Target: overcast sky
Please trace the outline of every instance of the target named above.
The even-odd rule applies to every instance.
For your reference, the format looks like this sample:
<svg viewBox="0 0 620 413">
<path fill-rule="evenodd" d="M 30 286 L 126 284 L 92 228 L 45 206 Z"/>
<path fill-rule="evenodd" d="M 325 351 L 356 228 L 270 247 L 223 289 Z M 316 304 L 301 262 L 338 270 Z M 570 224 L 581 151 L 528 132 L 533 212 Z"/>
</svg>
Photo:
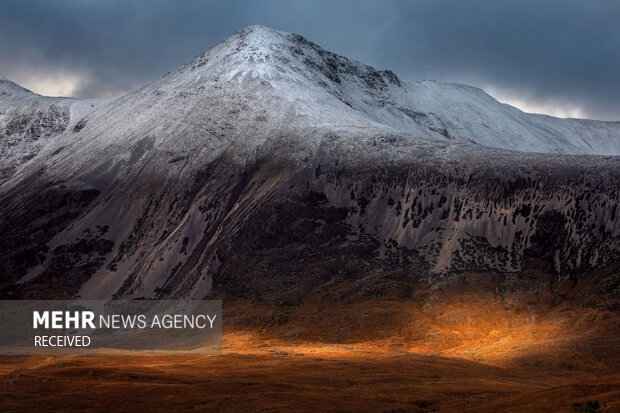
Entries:
<svg viewBox="0 0 620 413">
<path fill-rule="evenodd" d="M 258 24 L 300 34 L 329 50 L 382 69 L 391 69 L 404 79 L 431 79 L 462 82 L 480 87 L 498 99 L 529 111 L 564 116 L 585 117 L 620 121 L 620 0 L 518 0 L 510 1 L 488 0 L 406 0 L 346 1 L 326 0 L 217 1 L 47 0 L 5 0 L 0 3 L 0 74 L 41 94 L 81 97 L 111 97 L 130 91 L 177 67 L 244 26 Z"/>
</svg>

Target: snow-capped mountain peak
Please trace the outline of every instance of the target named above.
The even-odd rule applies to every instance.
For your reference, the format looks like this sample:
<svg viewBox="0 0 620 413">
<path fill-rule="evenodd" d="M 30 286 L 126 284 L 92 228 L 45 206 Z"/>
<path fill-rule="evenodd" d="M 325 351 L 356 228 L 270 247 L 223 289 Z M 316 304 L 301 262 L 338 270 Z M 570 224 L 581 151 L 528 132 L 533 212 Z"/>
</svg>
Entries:
<svg viewBox="0 0 620 413">
<path fill-rule="evenodd" d="M 379 70 L 325 50 L 301 36 L 259 26 L 252 26 L 239 31 L 175 70 L 133 92 L 115 99 L 99 101 L 41 97 L 7 80 L 0 80 L 0 131 L 9 138 L 0 140 L 3 156 L 0 176 L 6 179 L 23 167 L 26 174 L 38 168 L 37 155 L 48 156 L 64 148 L 74 148 L 57 157 L 53 168 L 78 171 L 105 161 L 94 154 L 107 153 L 114 157 L 121 157 L 148 135 L 154 146 L 166 151 L 197 153 L 207 150 L 209 159 L 232 147 L 240 160 L 286 135 L 300 151 L 300 159 L 315 150 L 328 135 L 337 136 L 355 150 L 360 140 L 381 136 L 396 136 L 409 144 L 432 142 L 480 145 L 493 148 L 544 153 L 620 155 L 620 123 L 557 118 L 527 114 L 515 108 L 500 103 L 479 89 L 464 85 L 431 81 L 406 82 L 388 70 Z M 397 156 L 399 148 L 383 147 L 383 156 Z"/>
<path fill-rule="evenodd" d="M 527 114 L 513 107 L 500 103 L 479 89 L 465 85 L 431 81 L 405 82 L 388 70 L 382 71 L 327 51 L 299 35 L 291 34 L 260 26 L 252 26 L 241 30 L 149 86 L 158 90 L 182 90 L 188 93 L 224 88 L 244 94 L 245 101 L 274 114 L 286 112 L 294 116 L 281 124 L 286 127 L 332 127 L 337 130 L 374 128 L 389 133 L 400 133 L 411 137 L 481 144 L 485 146 L 533 152 L 616 155 L 620 154 L 619 124 L 615 122 L 602 122 L 571 119 L 565 120 L 547 116 Z"/>
<path fill-rule="evenodd" d="M 6 283 L 20 283 L 38 295 L 52 278 L 64 294 L 95 298 L 118 296 L 181 296 L 201 298 L 214 291 L 276 295 L 284 285 L 307 285 L 314 288 L 334 275 L 314 272 L 324 263 L 345 260 L 386 269 L 412 265 L 412 274 L 428 274 L 452 270 L 521 271 L 528 255 L 549 261 L 558 272 L 607 265 L 620 251 L 620 222 L 617 218 L 619 157 L 582 155 L 620 155 L 620 123 L 533 116 L 502 104 L 480 90 L 463 85 L 429 81 L 407 83 L 389 71 L 382 71 L 327 51 L 300 36 L 255 26 L 241 30 L 181 67 L 135 91 L 111 100 L 81 100 L 38 96 L 0 80 L 0 232 L 8 235 L 0 245 L 0 271 L 8 274 Z M 283 281 L 261 271 L 276 268 Z"/>
</svg>

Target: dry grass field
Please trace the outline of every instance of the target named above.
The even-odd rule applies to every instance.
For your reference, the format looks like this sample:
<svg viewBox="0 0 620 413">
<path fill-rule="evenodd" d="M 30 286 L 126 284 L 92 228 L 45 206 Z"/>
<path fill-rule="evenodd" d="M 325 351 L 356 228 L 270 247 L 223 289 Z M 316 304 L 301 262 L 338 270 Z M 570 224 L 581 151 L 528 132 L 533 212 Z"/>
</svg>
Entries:
<svg viewBox="0 0 620 413">
<path fill-rule="evenodd" d="M 569 286 L 558 286 L 553 294 L 528 288 L 527 280 L 519 280 L 519 291 L 508 288 L 498 291 L 488 277 L 472 275 L 443 284 L 435 282 L 431 288 L 416 287 L 405 299 L 332 300 L 330 290 L 310 295 L 299 305 L 285 306 L 238 299 L 224 300 L 224 336 L 221 356 L 41 356 L 0 358 L 0 405 L 2 411 L 209 411 L 232 412 L 262 411 L 485 412 L 620 412 L 620 321 L 613 294 L 599 293 L 609 278 L 591 279 Z M 535 285 L 542 285 L 538 274 Z"/>
</svg>

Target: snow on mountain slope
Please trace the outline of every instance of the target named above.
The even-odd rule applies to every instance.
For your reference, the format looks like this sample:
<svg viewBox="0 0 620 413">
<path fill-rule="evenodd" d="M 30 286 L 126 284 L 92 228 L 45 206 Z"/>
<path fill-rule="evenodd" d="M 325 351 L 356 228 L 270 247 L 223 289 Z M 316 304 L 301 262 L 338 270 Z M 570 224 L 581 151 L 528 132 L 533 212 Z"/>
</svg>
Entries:
<svg viewBox="0 0 620 413">
<path fill-rule="evenodd" d="M 533 152 L 620 155 L 620 123 L 579 120 L 565 120 L 545 116 L 526 114 L 515 108 L 501 104 L 479 89 L 463 85 L 429 81 L 417 82 L 403 82 L 391 71 L 378 71 L 370 67 L 326 51 L 302 37 L 261 27 L 252 27 L 241 31 L 155 83 L 171 89 L 198 90 L 214 83 L 244 84 L 249 79 L 268 85 L 295 110 L 295 125 L 326 127 L 382 127 L 415 136 L 475 143 L 493 147 Z"/>
<path fill-rule="evenodd" d="M 79 130 L 80 126 L 75 124 L 75 118 L 87 113 L 93 109 L 98 101 L 80 101 L 68 98 L 62 98 L 42 97 L 0 76 L 0 154 L 0 184 L 12 176 L 19 167 L 36 157 L 40 150 L 46 146 L 53 147 L 59 136 L 72 126 L 75 130 Z"/>
<path fill-rule="evenodd" d="M 450 137 L 458 141 L 479 143 L 486 146 L 531 152 L 550 153 L 612 155 L 620 155 L 620 122 L 609 122 L 575 119 L 562 119 L 549 116 L 525 113 L 511 106 L 500 103 L 479 89 L 465 85 L 430 81 L 408 83 L 406 95 L 402 97 L 402 106 L 413 107 L 420 115 L 413 113 L 414 117 L 423 123 L 437 120 L 438 125 L 434 127 L 444 129 Z"/>
<path fill-rule="evenodd" d="M 90 134 L 99 137 L 92 143 L 101 149 L 110 143 L 123 145 L 134 130 L 147 131 L 163 117 L 186 118 L 190 134 L 208 134 L 214 122 L 231 122 L 232 140 L 246 139 L 243 145 L 259 145 L 267 136 L 310 128 L 341 130 L 374 130 L 411 135 L 412 139 L 425 138 L 470 142 L 492 147 L 534 152 L 551 153 L 620 155 L 620 123 L 558 119 L 546 116 L 526 114 L 515 108 L 501 104 L 480 90 L 463 85 L 427 81 L 419 82 L 402 82 L 390 71 L 380 71 L 326 51 L 301 37 L 258 26 L 254 26 L 240 31 L 171 73 L 135 92 L 107 103 L 94 118 L 101 129 Z M 21 129 L 15 127 L 26 120 L 17 111 L 44 113 L 33 106 L 52 107 L 50 116 L 59 119 L 54 134 L 62 131 L 68 105 L 79 106 L 74 100 L 38 97 L 7 81 L 1 81 L 0 121 L 7 136 L 17 137 Z M 28 160 L 36 150 L 23 149 L 19 146 L 10 150 Z M 156 135 L 170 135 L 163 125 L 153 130 Z M 74 143 L 76 136 L 68 134 L 70 138 L 66 144 Z M 113 119 L 113 128 L 106 124 L 107 119 Z M 2 147 L 8 152 L 8 143 Z M 251 129 L 258 124 L 264 127 Z"/>
<path fill-rule="evenodd" d="M 403 82 L 390 71 L 380 71 L 326 51 L 301 37 L 261 27 L 253 27 L 244 30 L 196 58 L 177 71 L 163 77 L 160 81 L 172 89 L 195 90 L 212 82 L 242 83 L 248 79 L 257 79 L 268 84 L 297 111 L 296 124 L 318 126 L 381 126 L 411 135 L 476 143 L 492 147 L 547 153 L 570 153 L 620 155 L 620 123 L 577 120 L 563 120 L 546 116 L 526 114 L 515 108 L 501 104 L 479 89 L 463 85 L 429 81 L 417 82 Z"/>
<path fill-rule="evenodd" d="M 43 158 L 63 148 L 72 156 L 60 156 L 57 164 L 63 175 L 70 169 L 92 167 L 93 156 L 102 151 L 117 151 L 120 157 L 148 133 L 161 150 L 201 150 L 207 145 L 213 153 L 234 143 L 242 150 L 251 152 L 274 136 L 308 134 L 303 145 L 318 145 L 313 130 L 342 132 L 355 138 L 356 134 L 392 133 L 407 136 L 412 140 L 426 139 L 475 143 L 490 147 L 545 153 L 618 155 L 620 151 L 620 123 L 555 118 L 528 114 L 498 102 L 480 90 L 468 86 L 428 81 L 403 83 L 390 71 L 380 71 L 326 51 L 298 35 L 289 34 L 259 26 L 254 26 L 242 30 L 176 70 L 126 96 L 106 101 L 79 101 L 72 99 L 40 97 L 8 81 L 0 81 L 0 130 L 6 138 L 0 141 L 3 153 L 1 183 L 45 147 Z M 182 118 L 185 135 L 183 140 L 172 139 Z M 221 127 L 226 130 L 225 139 L 217 136 Z M 26 173 L 38 167 L 35 160 Z"/>
<path fill-rule="evenodd" d="M 0 231 L 7 235 L 0 240 L 0 293 L 9 296 L 156 297 L 173 296 L 202 297 L 215 293 L 273 296 L 296 289 L 315 288 L 330 279 L 333 262 L 355 262 L 357 272 L 404 269 L 420 277 L 469 270 L 519 273 L 528 267 L 530 259 L 545 260 L 559 278 L 572 277 L 617 261 L 620 253 L 619 185 L 620 161 L 620 154 L 620 123 L 533 116 L 498 102 L 477 88 L 437 82 L 403 82 L 390 71 L 380 71 L 324 50 L 301 37 L 254 25 L 242 30 L 165 76 L 125 96 L 108 100 L 82 100 L 40 97 L 8 81 L 0 81 Z"/>
</svg>

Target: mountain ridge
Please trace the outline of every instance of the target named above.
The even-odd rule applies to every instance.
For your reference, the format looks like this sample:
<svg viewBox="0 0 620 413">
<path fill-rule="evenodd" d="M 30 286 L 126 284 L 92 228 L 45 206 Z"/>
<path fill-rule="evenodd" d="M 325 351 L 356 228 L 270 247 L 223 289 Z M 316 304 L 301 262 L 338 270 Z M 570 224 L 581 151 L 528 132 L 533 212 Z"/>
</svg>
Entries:
<svg viewBox="0 0 620 413">
<path fill-rule="evenodd" d="M 210 297 L 221 295 L 280 300 L 354 274 L 403 272 L 405 278 L 429 281 L 463 271 L 489 272 L 506 278 L 521 273 L 542 260 L 556 284 L 617 262 L 620 254 L 620 223 L 618 205 L 620 174 L 620 142 L 616 123 L 566 120 L 529 115 L 499 103 L 478 89 L 435 82 L 403 82 L 393 75 L 327 52 L 302 37 L 253 26 L 240 31 L 174 71 L 129 94 L 110 100 L 83 100 L 0 94 L 0 231 L 7 235 L 0 242 L 1 294 L 7 297 Z"/>
<path fill-rule="evenodd" d="M 476 143 L 485 146 L 536 152 L 612 155 L 620 155 L 620 144 L 617 138 L 620 123 L 557 118 L 523 113 L 517 109 L 501 104 L 479 89 L 464 85 L 431 81 L 405 82 L 389 71 L 381 71 L 326 51 L 302 37 L 259 26 L 251 26 L 240 31 L 173 71 L 135 91 L 110 101 L 122 103 L 138 96 L 144 103 L 124 109 L 133 113 L 143 112 L 139 105 L 155 106 L 157 100 L 172 99 L 164 94 L 173 94 L 176 100 L 199 99 L 196 94 L 212 94 L 213 99 L 238 99 L 239 96 L 218 96 L 214 87 L 247 87 L 256 94 L 247 98 L 255 104 L 262 99 L 269 99 L 274 112 L 289 112 L 299 126 L 378 128 L 396 133 L 441 140 Z M 149 123 L 161 115 L 154 113 L 144 123 Z M 292 121 L 287 118 L 279 121 L 285 126 Z M 110 100 L 103 100 L 101 105 L 109 104 Z"/>
</svg>

